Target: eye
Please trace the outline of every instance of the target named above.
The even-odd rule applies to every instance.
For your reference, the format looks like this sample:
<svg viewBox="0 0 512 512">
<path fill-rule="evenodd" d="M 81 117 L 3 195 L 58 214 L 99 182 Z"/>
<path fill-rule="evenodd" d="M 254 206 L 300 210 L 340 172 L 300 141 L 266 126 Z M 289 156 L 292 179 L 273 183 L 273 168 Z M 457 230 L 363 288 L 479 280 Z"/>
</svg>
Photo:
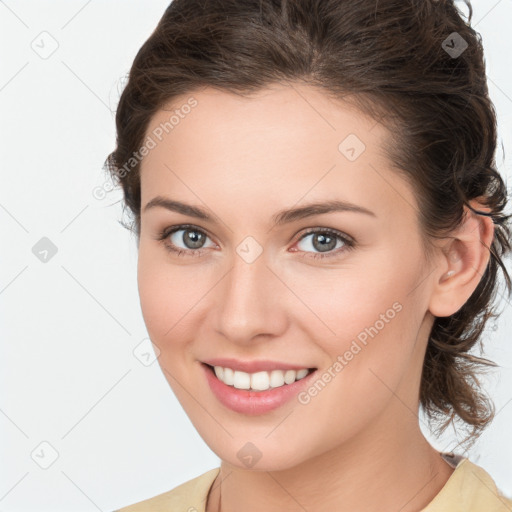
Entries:
<svg viewBox="0 0 512 512">
<path fill-rule="evenodd" d="M 157 239 L 162 242 L 169 251 L 175 253 L 179 256 L 192 255 L 200 256 L 203 252 L 205 241 L 210 237 L 202 230 L 192 225 L 181 225 L 171 228 L 167 228 L 160 232 Z"/>
<path fill-rule="evenodd" d="M 321 258 L 334 257 L 355 247 L 355 241 L 350 237 L 339 231 L 329 228 L 314 228 L 309 230 L 301 236 L 296 245 L 303 245 L 297 249 L 292 249 L 293 252 L 305 252 L 305 258 Z M 157 240 L 163 243 L 168 251 L 174 253 L 178 256 L 201 256 L 205 252 L 208 246 L 204 245 L 209 236 L 201 229 L 193 225 L 180 225 L 178 226 L 168 227 L 161 231 L 157 236 Z M 311 250 L 316 250 L 320 252 L 311 254 Z M 209 247 L 216 247 L 214 242 Z"/>
<path fill-rule="evenodd" d="M 298 247 L 301 251 L 318 250 L 318 253 L 306 256 L 305 257 L 319 258 L 334 257 L 355 247 L 355 241 L 350 237 L 336 230 L 329 228 L 316 228 L 311 230 L 310 230 L 299 239 L 298 244 L 303 243 L 302 247 Z"/>
</svg>

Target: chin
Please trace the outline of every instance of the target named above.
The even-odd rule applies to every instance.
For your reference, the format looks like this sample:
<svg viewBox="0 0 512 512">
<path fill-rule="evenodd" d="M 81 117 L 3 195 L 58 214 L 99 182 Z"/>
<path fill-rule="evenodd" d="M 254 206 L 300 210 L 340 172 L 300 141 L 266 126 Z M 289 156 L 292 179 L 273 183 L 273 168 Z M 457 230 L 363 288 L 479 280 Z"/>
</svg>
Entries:
<svg viewBox="0 0 512 512">
<path fill-rule="evenodd" d="M 241 436 L 233 439 L 221 446 L 207 443 L 210 448 L 219 458 L 223 463 L 241 470 L 260 471 L 281 471 L 290 469 L 305 462 L 306 460 L 303 446 L 291 446 L 283 447 L 282 442 L 278 448 L 274 444 L 265 439 L 251 441 L 250 438 Z"/>
</svg>

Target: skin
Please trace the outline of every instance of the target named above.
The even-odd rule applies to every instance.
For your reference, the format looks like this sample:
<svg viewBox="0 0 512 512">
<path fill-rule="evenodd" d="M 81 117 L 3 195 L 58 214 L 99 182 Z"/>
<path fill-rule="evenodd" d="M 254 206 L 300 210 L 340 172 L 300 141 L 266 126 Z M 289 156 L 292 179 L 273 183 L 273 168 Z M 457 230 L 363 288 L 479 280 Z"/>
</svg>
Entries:
<svg viewBox="0 0 512 512">
<path fill-rule="evenodd" d="M 436 253 L 428 262 L 424 254 L 417 216 L 418 205 L 411 188 L 392 168 L 381 148 L 389 134 L 383 126 L 343 102 L 335 102 L 310 85 L 276 84 L 247 99 L 208 87 L 192 94 L 199 104 L 145 156 L 141 166 L 142 207 L 158 194 L 204 208 L 216 218 L 212 223 L 158 207 L 142 211 L 138 266 L 138 284 L 142 311 L 150 337 L 160 351 L 159 363 L 169 384 L 200 435 L 221 460 L 221 470 L 209 494 L 206 511 L 368 511 L 397 510 L 411 512 L 425 507 L 443 487 L 453 470 L 428 443 L 419 429 L 418 406 L 421 370 L 428 336 L 435 316 L 450 316 L 465 303 L 479 282 L 487 264 L 493 233 L 492 219 L 468 213 L 464 225 L 448 239 L 436 242 Z M 397 301 L 402 308 L 326 386 L 305 405 L 294 399 L 276 410 L 255 417 L 234 412 L 219 403 L 209 388 L 199 361 L 214 357 L 278 360 L 326 371 L 365 328 L 371 326 Z M 282 209 L 336 199 L 345 200 L 373 211 L 375 217 L 356 212 L 330 212 L 272 227 L 271 217 Z M 156 239 L 163 228 L 189 223 L 207 235 L 201 256 L 177 256 Z M 329 250 L 331 258 L 315 259 L 311 256 L 320 253 L 313 234 L 298 241 L 308 228 L 332 228 L 356 240 L 356 246 L 345 251 L 342 238 Z M 337 148 L 349 134 L 355 134 L 367 147 L 354 162 L 349 160 Z M 264 251 L 250 264 L 237 254 L 238 245 L 251 235 Z M 262 454 L 258 462 L 249 469 L 236 454 L 250 440 Z M 162 109 L 152 118 L 147 135 L 169 118 L 170 112 Z M 194 251 L 183 242 L 184 230 L 166 238 L 184 251 Z M 173 109 L 185 104 L 190 94 L 173 100 Z"/>
</svg>

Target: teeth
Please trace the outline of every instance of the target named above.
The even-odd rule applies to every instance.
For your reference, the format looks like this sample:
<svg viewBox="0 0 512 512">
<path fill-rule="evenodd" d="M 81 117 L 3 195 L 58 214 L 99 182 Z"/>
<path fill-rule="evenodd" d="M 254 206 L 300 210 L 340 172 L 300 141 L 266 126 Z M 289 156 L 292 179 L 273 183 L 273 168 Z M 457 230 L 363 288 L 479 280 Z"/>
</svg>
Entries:
<svg viewBox="0 0 512 512">
<path fill-rule="evenodd" d="M 238 389 L 242 389 L 258 391 L 264 391 L 273 388 L 280 387 L 286 384 L 290 384 L 305 377 L 309 373 L 308 369 L 292 370 L 274 370 L 270 372 L 262 371 L 250 374 L 245 372 L 219 366 L 214 366 L 214 371 L 217 378 L 226 384 L 234 387 Z"/>
<path fill-rule="evenodd" d="M 278 387 L 282 386 L 285 382 L 284 375 L 284 371 L 275 370 L 270 373 L 270 386 L 273 387 Z"/>
<path fill-rule="evenodd" d="M 270 380 L 269 373 L 265 371 L 261 371 L 250 375 L 250 387 L 254 390 L 267 390 L 270 386 Z M 249 375 L 248 373 L 243 375 Z"/>
<path fill-rule="evenodd" d="M 251 375 L 247 373 L 239 371 L 234 371 L 234 382 L 233 384 L 235 388 L 242 389 L 250 389 L 251 385 Z"/>
</svg>

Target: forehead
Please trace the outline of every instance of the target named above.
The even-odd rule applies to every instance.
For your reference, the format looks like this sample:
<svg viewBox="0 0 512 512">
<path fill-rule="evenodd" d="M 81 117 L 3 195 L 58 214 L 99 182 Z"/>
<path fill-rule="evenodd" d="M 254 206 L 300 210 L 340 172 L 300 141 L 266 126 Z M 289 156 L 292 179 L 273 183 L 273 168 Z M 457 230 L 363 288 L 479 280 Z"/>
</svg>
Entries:
<svg viewBox="0 0 512 512">
<path fill-rule="evenodd" d="M 383 125 L 358 111 L 352 104 L 330 98 L 320 90 L 303 84 L 285 85 L 280 84 L 263 89 L 249 98 L 209 88 L 174 98 L 171 105 L 158 111 L 150 121 L 145 135 L 153 139 L 155 145 L 144 158 L 141 165 L 142 205 L 154 196 L 165 192 L 198 205 L 200 197 L 214 202 L 227 201 L 234 207 L 237 203 L 247 211 L 263 203 L 275 203 L 276 209 L 303 201 L 344 199 L 389 210 L 415 205 L 415 200 L 408 184 L 391 170 L 391 166 L 383 151 L 383 144 L 390 135 Z"/>
</svg>

